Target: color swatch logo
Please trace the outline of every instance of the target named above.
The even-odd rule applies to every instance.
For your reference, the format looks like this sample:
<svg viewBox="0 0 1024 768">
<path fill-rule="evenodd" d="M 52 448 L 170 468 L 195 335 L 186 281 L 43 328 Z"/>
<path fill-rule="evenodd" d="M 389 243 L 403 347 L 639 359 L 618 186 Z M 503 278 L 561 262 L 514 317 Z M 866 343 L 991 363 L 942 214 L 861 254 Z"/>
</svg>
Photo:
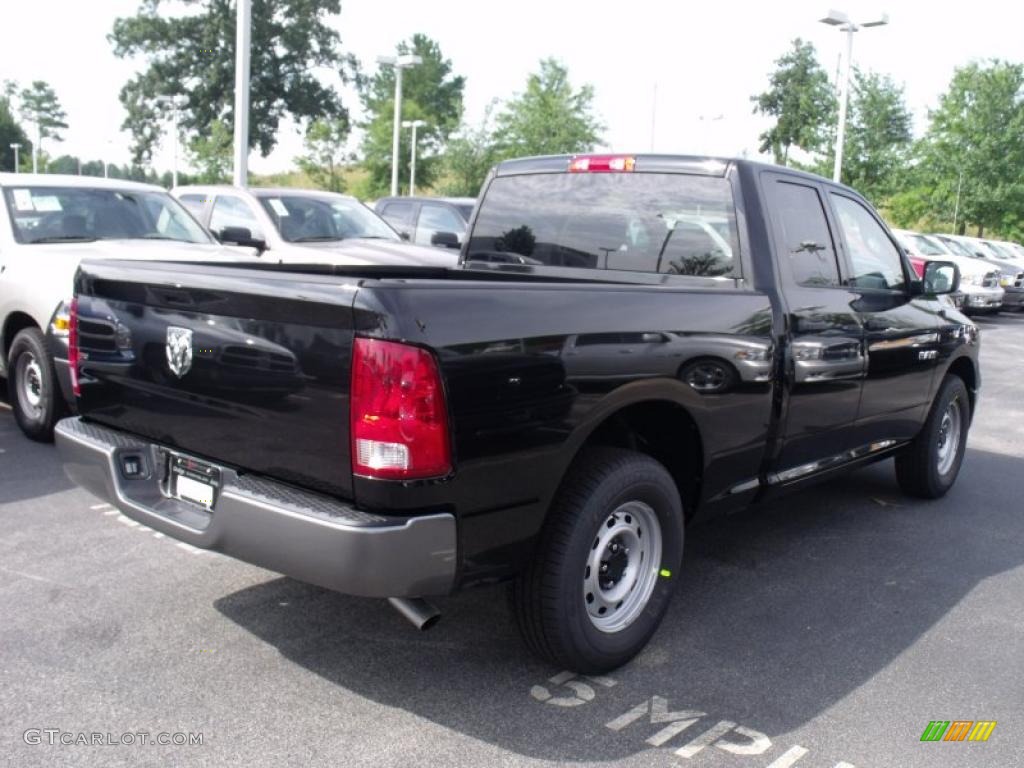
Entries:
<svg viewBox="0 0 1024 768">
<path fill-rule="evenodd" d="M 997 721 L 930 721 L 919 741 L 987 741 L 995 728 Z"/>
</svg>

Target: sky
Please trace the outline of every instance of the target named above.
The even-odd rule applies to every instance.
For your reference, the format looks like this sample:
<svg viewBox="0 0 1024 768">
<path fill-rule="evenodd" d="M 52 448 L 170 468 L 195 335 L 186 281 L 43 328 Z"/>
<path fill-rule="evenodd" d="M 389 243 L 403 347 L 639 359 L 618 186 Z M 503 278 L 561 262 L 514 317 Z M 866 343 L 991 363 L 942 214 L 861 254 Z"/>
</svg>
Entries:
<svg viewBox="0 0 1024 768">
<path fill-rule="evenodd" d="M 904 86 L 918 134 L 927 127 L 927 108 L 935 106 L 956 67 L 976 59 L 1024 60 L 1024 3 L 1005 0 L 974 0 L 949 12 L 922 0 L 812 2 L 807 0 L 692 3 L 667 0 L 517 0 L 507 3 L 442 0 L 342 0 L 342 13 L 329 21 L 340 32 L 343 50 L 355 54 L 370 73 L 378 55 L 392 53 L 397 42 L 419 31 L 437 40 L 458 74 L 466 75 L 466 120 L 477 122 L 492 99 L 506 99 L 524 88 L 527 76 L 543 57 L 556 56 L 568 66 L 572 82 L 595 86 L 595 110 L 605 125 L 602 149 L 625 152 L 704 153 L 722 155 L 757 154 L 758 135 L 766 126 L 765 118 L 751 114 L 750 96 L 765 89 L 773 63 L 797 36 L 814 42 L 824 67 L 834 76 L 846 35 L 817 21 L 833 6 L 857 21 L 870 21 L 888 12 L 888 26 L 860 30 L 855 36 L 853 58 L 856 66 L 888 74 Z M 125 116 L 117 96 L 121 86 L 144 62 L 116 59 L 106 38 L 116 17 L 135 14 L 140 0 L 0 0 L 0 80 L 46 80 L 53 86 L 69 117 L 64 143 L 45 147 L 52 156 L 68 153 L 120 163 L 129 161 L 129 135 L 119 129 Z M 288 170 L 303 146 L 297 126 L 282 125 L 278 147 L 267 159 L 252 153 L 249 168 L 258 174 Z M 155 154 L 154 166 L 161 171 L 172 167 L 172 143 L 168 135 Z M 355 94 L 344 89 L 342 99 L 357 120 L 361 115 Z"/>
</svg>

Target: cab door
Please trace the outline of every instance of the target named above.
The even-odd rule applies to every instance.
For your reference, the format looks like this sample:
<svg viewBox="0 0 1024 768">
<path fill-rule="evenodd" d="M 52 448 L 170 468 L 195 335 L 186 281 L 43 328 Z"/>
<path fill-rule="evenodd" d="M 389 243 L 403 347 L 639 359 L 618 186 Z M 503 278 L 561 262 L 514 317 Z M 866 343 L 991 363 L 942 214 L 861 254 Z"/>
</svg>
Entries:
<svg viewBox="0 0 1024 768">
<path fill-rule="evenodd" d="M 860 295 L 845 284 L 838 255 L 836 237 L 827 210 L 822 186 L 807 178 L 767 172 L 762 177 L 765 202 L 775 248 L 779 283 L 785 303 L 788 335 L 782 445 L 773 462 L 776 469 L 770 481 L 780 484 L 814 471 L 823 463 L 859 446 L 851 427 L 856 420 L 866 366 L 862 321 L 853 305 Z"/>
<path fill-rule="evenodd" d="M 867 368 L 858 415 L 858 435 L 863 445 L 888 440 L 904 440 L 914 437 L 925 417 L 927 406 L 931 399 L 939 353 L 941 304 L 935 299 L 911 294 L 909 270 L 897 246 L 874 212 L 862 201 L 844 190 L 833 188 L 827 193 L 839 233 L 848 275 L 847 284 L 857 298 L 852 305 L 865 329 Z"/>
</svg>

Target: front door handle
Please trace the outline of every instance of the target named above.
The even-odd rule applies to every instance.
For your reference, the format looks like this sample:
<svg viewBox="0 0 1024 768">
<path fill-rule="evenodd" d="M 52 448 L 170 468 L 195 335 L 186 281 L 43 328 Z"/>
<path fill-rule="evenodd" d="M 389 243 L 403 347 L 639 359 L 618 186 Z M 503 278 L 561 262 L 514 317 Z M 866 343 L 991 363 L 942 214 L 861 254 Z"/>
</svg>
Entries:
<svg viewBox="0 0 1024 768">
<path fill-rule="evenodd" d="M 866 357 L 863 350 L 863 345 L 858 341 L 848 341 L 836 343 L 829 343 L 818 341 L 796 341 L 792 346 L 795 379 L 796 383 L 810 383 L 862 378 L 866 369 Z"/>
</svg>

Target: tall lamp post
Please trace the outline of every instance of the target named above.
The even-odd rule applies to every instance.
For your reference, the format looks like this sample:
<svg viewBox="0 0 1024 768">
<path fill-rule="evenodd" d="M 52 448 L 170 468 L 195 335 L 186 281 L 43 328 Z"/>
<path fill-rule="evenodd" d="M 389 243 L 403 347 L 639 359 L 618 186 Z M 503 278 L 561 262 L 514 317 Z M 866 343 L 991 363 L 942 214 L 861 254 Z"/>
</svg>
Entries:
<svg viewBox="0 0 1024 768">
<path fill-rule="evenodd" d="M 392 66 L 395 71 L 395 87 L 393 129 L 392 166 L 391 183 L 391 196 L 398 196 L 398 171 L 400 143 L 402 81 L 403 70 L 422 63 L 422 57 L 412 54 L 404 54 L 397 56 L 380 56 L 377 60 L 379 64 Z"/>
<path fill-rule="evenodd" d="M 411 128 L 411 152 L 410 177 L 409 196 L 415 196 L 415 175 L 417 147 L 417 132 L 418 128 L 425 126 L 426 122 L 422 120 L 414 120 L 410 121 L 403 121 L 400 125 L 404 128 Z"/>
<path fill-rule="evenodd" d="M 869 28 L 887 25 L 889 21 L 888 14 L 884 14 L 877 20 L 858 24 L 851 21 L 849 17 L 845 12 L 834 10 L 829 10 L 827 15 L 818 21 L 831 26 L 838 26 L 841 31 L 846 33 L 846 54 L 843 68 L 833 174 L 833 180 L 839 183 L 841 174 L 850 77 L 853 40 L 853 34 L 862 28 Z"/>
<path fill-rule="evenodd" d="M 14 173 L 19 173 L 19 150 L 22 144 L 18 143 L 12 143 L 9 145 L 12 150 L 13 148 L 14 156 Z"/>
<path fill-rule="evenodd" d="M 237 187 L 245 187 L 247 183 L 247 166 L 249 147 L 250 68 L 251 14 L 251 0 L 238 0 L 237 5 L 236 32 L 236 53 L 234 115 L 234 155 L 233 184 Z"/>
</svg>

